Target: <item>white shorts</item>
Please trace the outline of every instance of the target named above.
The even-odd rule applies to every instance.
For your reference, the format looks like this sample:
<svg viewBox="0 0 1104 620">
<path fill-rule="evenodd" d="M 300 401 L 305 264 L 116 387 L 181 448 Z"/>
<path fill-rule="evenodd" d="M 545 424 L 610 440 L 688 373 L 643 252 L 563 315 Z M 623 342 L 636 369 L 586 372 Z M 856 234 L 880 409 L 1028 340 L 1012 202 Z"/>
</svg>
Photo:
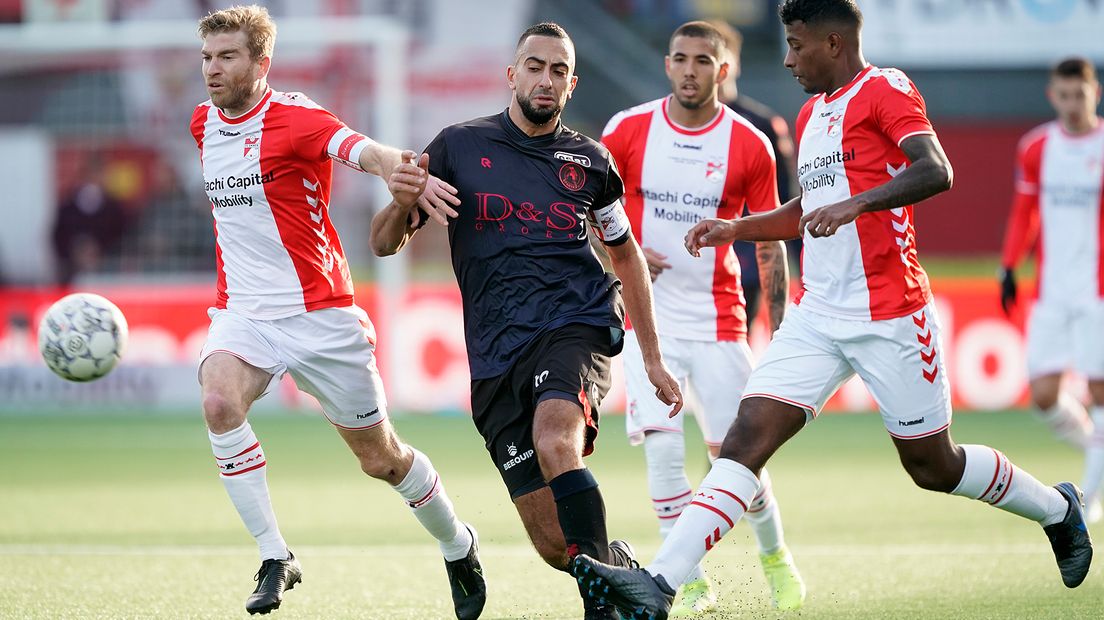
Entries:
<svg viewBox="0 0 1104 620">
<path fill-rule="evenodd" d="M 273 377 L 262 396 L 272 389 L 285 372 L 290 374 L 299 389 L 317 398 L 328 421 L 339 428 L 358 430 L 376 426 L 386 418 L 386 401 L 374 354 L 374 330 L 366 313 L 356 305 L 342 308 L 325 308 L 277 320 L 260 320 L 248 318 L 230 310 L 211 308 L 208 312 L 211 322 L 207 339 L 200 357 L 200 364 L 214 353 L 228 353 L 255 367 L 271 373 Z"/>
<path fill-rule="evenodd" d="M 753 365 L 751 350 L 745 341 L 699 341 L 671 338 L 661 338 L 660 343 L 664 361 L 678 381 L 702 430 L 705 442 L 711 446 L 719 446 L 736 417 L 741 396 Z M 647 377 L 635 332 L 630 330 L 626 333 L 623 361 L 626 379 L 626 394 L 627 398 L 626 429 L 631 444 L 638 445 L 643 441 L 645 432 L 652 431 L 682 432 L 686 411 L 672 419 L 668 417 L 671 407 L 662 403 L 655 395 L 655 389 Z"/>
<path fill-rule="evenodd" d="M 1033 379 L 1042 376 L 1059 373 L 1073 369 L 1083 374 L 1089 379 L 1104 379 L 1104 302 L 1074 305 L 1051 302 L 1040 300 L 1033 308 L 1028 324 L 1027 347 L 1027 364 L 1028 376 Z"/>
<path fill-rule="evenodd" d="M 814 418 L 838 388 L 854 374 L 858 374 L 878 405 L 886 428 L 894 438 L 915 439 L 935 434 L 949 427 L 952 415 L 950 389 L 946 371 L 939 323 L 933 302 L 912 315 L 888 320 L 868 321 L 838 318 L 812 312 L 799 305 L 790 305 L 782 323 L 751 376 L 745 389 L 744 398 L 765 397 L 802 407 Z"/>
</svg>

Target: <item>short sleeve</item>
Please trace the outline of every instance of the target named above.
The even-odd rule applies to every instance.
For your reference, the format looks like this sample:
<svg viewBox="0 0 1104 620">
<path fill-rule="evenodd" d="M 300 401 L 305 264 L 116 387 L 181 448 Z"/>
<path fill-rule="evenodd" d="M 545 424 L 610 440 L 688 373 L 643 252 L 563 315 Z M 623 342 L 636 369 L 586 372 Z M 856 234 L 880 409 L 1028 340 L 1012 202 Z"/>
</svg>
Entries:
<svg viewBox="0 0 1104 620">
<path fill-rule="evenodd" d="M 616 163 L 608 151 L 604 154 L 607 165 L 606 173 L 603 185 L 598 195 L 595 199 L 594 204 L 597 207 L 608 205 L 614 202 L 619 202 L 625 191 L 624 184 L 617 167 Z"/>
<path fill-rule="evenodd" d="M 762 213 L 777 208 L 779 201 L 775 159 L 772 147 L 761 134 L 748 134 L 744 138 L 746 142 L 742 159 L 746 164 L 744 187 L 744 197 L 749 213 Z"/>
<path fill-rule="evenodd" d="M 879 89 L 874 100 L 874 118 L 882 132 L 898 146 L 909 137 L 921 134 L 936 134 L 927 116 L 925 102 L 913 83 L 903 72 L 895 69 L 884 69 L 881 76 L 885 81 L 883 87 Z"/>
<path fill-rule="evenodd" d="M 309 106 L 294 106 L 290 111 L 290 125 L 293 147 L 298 155 L 310 161 L 322 161 L 330 157 L 329 146 L 336 133 L 343 130 L 353 134 L 336 116 L 321 107 Z"/>
</svg>

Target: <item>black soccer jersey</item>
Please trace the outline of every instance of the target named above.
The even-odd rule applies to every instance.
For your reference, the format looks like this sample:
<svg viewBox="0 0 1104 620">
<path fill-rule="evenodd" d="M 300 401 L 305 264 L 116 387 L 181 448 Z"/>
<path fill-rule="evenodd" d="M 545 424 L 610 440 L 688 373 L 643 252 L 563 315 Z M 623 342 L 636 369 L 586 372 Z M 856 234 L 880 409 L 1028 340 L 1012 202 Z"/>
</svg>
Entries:
<svg viewBox="0 0 1104 620">
<path fill-rule="evenodd" d="M 466 343 L 472 380 L 490 378 L 506 372 L 524 347 L 543 332 L 571 323 L 622 327 L 624 314 L 619 281 L 606 272 L 590 246 L 588 230 L 592 227 L 607 246 L 623 243 L 632 235 L 620 204 L 624 185 L 607 150 L 595 141 L 561 125 L 551 134 L 529 138 L 503 113 L 446 127 L 427 147 L 431 173 L 457 188 L 461 204 L 448 228 L 453 267 L 463 299 Z"/>
</svg>

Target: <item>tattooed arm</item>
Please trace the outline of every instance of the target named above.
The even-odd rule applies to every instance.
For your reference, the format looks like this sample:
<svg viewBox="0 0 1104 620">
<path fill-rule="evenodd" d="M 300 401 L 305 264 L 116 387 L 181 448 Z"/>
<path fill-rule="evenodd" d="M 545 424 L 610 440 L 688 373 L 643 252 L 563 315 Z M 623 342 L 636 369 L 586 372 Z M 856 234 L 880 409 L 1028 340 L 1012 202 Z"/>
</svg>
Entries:
<svg viewBox="0 0 1104 620">
<path fill-rule="evenodd" d="M 758 264 L 761 288 L 765 296 L 770 324 L 771 335 L 778 329 L 783 318 L 789 290 L 789 283 L 786 248 L 782 241 L 765 241 L 756 243 L 756 257 Z"/>
</svg>

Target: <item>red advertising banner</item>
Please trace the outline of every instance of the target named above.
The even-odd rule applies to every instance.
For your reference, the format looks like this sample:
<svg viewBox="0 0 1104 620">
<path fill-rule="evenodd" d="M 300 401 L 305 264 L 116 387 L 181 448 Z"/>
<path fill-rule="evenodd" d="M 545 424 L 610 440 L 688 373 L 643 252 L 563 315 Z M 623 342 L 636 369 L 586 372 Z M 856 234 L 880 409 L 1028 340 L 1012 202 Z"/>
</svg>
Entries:
<svg viewBox="0 0 1104 620">
<path fill-rule="evenodd" d="M 130 329 L 129 348 L 119 368 L 106 378 L 91 384 L 70 384 L 51 375 L 39 358 L 35 331 L 42 314 L 64 292 L 50 289 L 0 289 L 0 409 L 91 405 L 107 407 L 177 410 L 199 406 L 195 370 L 208 325 L 206 311 L 213 298 L 213 286 L 108 286 L 91 290 L 114 301 L 126 315 Z M 379 336 L 379 362 L 393 411 L 469 410 L 469 380 L 462 328 L 462 313 L 458 290 L 451 284 L 416 284 L 405 289 L 394 316 L 382 315 L 372 285 L 358 285 L 358 300 L 374 320 Z M 1001 314 L 994 280 L 934 280 L 933 285 L 945 339 L 941 349 L 949 374 L 956 406 L 965 409 L 1001 409 L 1025 404 L 1026 388 L 1022 319 L 1013 324 Z M 873 402 L 858 380 L 845 385 L 828 406 L 832 410 L 862 411 L 873 409 Z M 615 363 L 614 389 L 606 401 L 608 411 L 624 410 L 624 395 L 619 363 Z M 269 406 L 298 407 L 307 402 L 289 383 Z M 752 332 L 753 349 L 761 350 L 767 340 L 761 326 Z"/>
</svg>

